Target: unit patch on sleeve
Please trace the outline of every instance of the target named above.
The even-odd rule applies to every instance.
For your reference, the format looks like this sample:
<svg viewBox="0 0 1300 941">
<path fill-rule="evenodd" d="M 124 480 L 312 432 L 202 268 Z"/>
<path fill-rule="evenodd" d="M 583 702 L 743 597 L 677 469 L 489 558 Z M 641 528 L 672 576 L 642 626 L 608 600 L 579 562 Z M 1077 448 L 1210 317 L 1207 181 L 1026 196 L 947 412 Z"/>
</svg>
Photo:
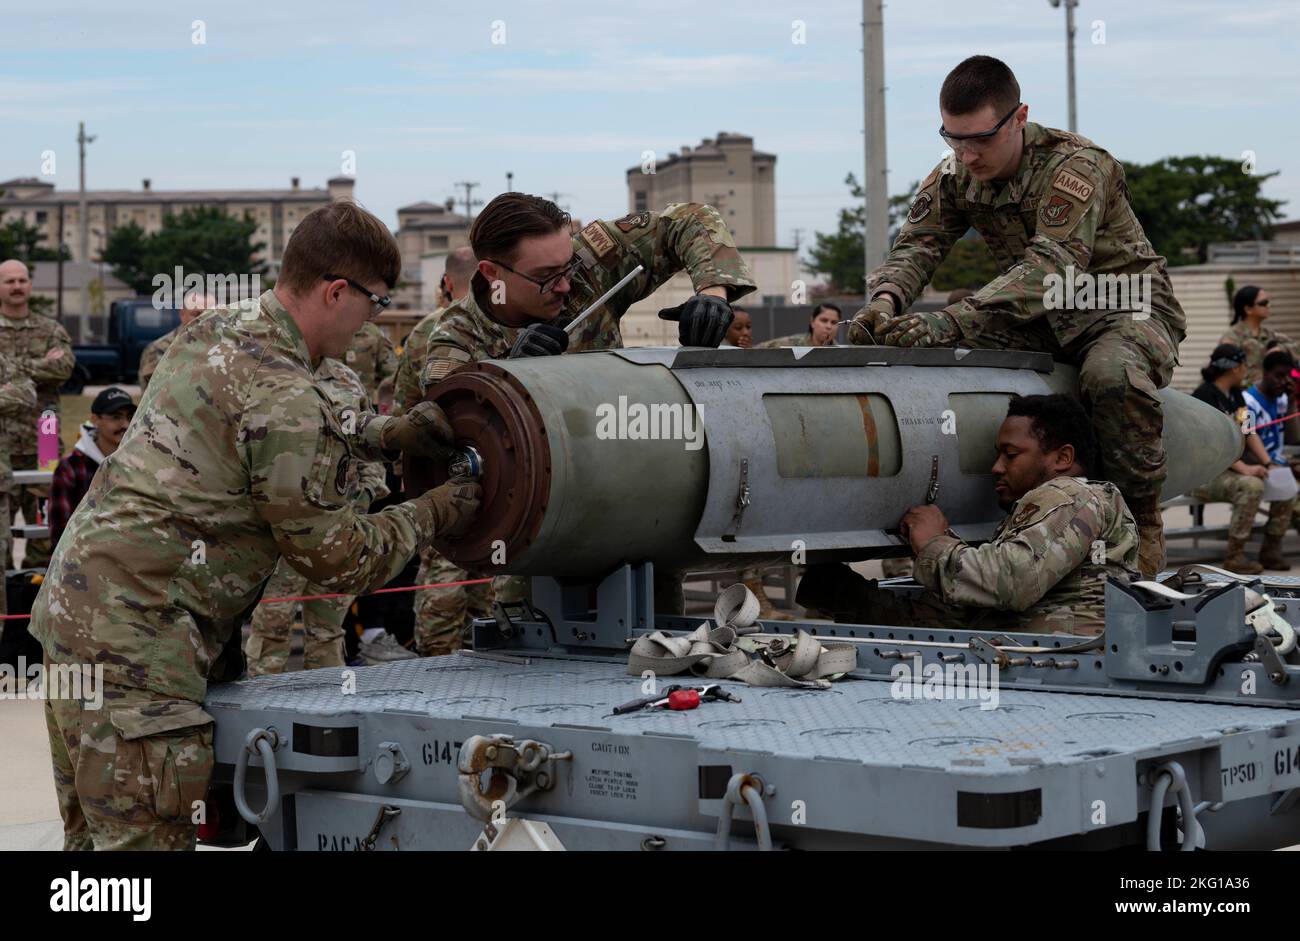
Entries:
<svg viewBox="0 0 1300 941">
<path fill-rule="evenodd" d="M 640 212 L 630 213 L 614 222 L 620 230 L 625 233 L 629 232 L 633 229 L 643 227 L 649 224 L 651 216 L 650 211 L 642 211 Z"/>
<path fill-rule="evenodd" d="M 928 192 L 924 192 L 917 196 L 912 205 L 908 214 L 907 219 L 909 223 L 916 223 L 922 220 L 931 211 L 933 200 L 932 194 Z"/>
<path fill-rule="evenodd" d="M 1058 226 L 1065 223 L 1074 204 L 1070 201 L 1058 195 L 1053 194 L 1048 202 L 1043 205 L 1040 211 L 1040 218 L 1046 226 Z"/>
<path fill-rule="evenodd" d="M 602 258 L 614 248 L 615 244 L 612 238 L 599 221 L 593 221 L 583 228 L 580 233 L 581 238 L 589 245 L 598 258 Z"/>
</svg>

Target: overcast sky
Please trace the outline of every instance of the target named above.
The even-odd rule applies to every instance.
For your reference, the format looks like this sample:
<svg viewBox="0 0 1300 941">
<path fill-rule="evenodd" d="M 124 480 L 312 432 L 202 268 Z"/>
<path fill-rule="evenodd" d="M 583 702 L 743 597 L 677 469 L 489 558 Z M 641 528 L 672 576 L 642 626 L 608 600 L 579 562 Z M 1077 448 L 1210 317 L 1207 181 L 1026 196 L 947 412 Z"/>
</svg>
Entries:
<svg viewBox="0 0 1300 941">
<path fill-rule="evenodd" d="M 7 10 L 0 36 L 0 178 L 40 175 L 42 151 L 55 151 L 58 188 L 77 188 L 76 123 L 83 118 L 97 139 L 88 152 L 89 188 L 136 188 L 148 176 L 156 189 L 281 187 L 294 175 L 312 187 L 341 172 L 344 151 L 356 152 L 356 198 L 395 227 L 397 206 L 459 194 L 455 181 L 477 181 L 484 200 L 504 189 L 507 170 L 519 191 L 565 193 L 559 201 L 583 218 L 620 216 L 627 208 L 625 173 L 649 149 L 661 156 L 723 130 L 749 134 L 761 150 L 776 153 L 778 241 L 790 245 L 795 229 L 831 231 L 847 198 L 845 173 L 862 174 L 861 4 L 826 0 L 667 0 L 630 4 L 576 0 L 459 3 L 262 0 L 120 0 L 99 4 L 43 0 Z M 1256 153 L 1257 172 L 1282 171 L 1264 187 L 1268 196 L 1288 200 L 1286 218 L 1300 218 L 1300 17 L 1296 0 L 1083 0 L 1077 11 L 1078 130 L 1122 159 L 1145 162 L 1172 155 L 1211 154 L 1239 160 L 1246 149 Z M 1033 121 L 1066 126 L 1064 14 L 1044 1 L 897 0 L 884 8 L 890 193 L 924 176 L 941 155 L 937 93 L 946 72 L 968 54 L 1002 57 L 1016 72 Z"/>
</svg>

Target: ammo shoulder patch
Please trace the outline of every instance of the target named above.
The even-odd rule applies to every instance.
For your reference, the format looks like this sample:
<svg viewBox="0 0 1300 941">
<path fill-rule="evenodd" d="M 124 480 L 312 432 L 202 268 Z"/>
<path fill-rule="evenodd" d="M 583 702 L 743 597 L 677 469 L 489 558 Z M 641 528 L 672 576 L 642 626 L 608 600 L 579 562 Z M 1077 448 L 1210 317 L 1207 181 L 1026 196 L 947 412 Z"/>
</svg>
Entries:
<svg viewBox="0 0 1300 941">
<path fill-rule="evenodd" d="M 615 248 L 614 240 L 599 221 L 593 221 L 583 228 L 580 233 L 582 240 L 587 243 L 598 258 L 602 258 Z"/>
</svg>

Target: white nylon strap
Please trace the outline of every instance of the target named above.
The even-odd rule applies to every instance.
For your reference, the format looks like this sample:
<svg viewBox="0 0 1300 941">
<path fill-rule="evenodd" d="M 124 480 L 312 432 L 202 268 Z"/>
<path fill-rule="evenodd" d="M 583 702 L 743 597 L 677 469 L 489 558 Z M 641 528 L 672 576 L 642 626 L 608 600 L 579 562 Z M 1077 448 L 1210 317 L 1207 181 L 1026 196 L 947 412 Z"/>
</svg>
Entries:
<svg viewBox="0 0 1300 941">
<path fill-rule="evenodd" d="M 856 646 L 844 643 L 824 645 L 812 635 L 800 629 L 793 640 L 785 635 L 765 636 L 761 644 L 756 637 L 739 637 L 757 631 L 758 600 L 746 586 L 738 583 L 720 593 L 714 612 L 717 626 L 711 630 L 707 622 L 688 635 L 674 635 L 659 630 L 637 639 L 629 655 L 628 673 L 639 676 L 648 671 L 661 675 L 672 675 L 688 671 L 697 676 L 714 679 L 729 678 L 757 686 L 782 687 L 829 688 L 830 679 L 851 671 L 856 667 Z"/>
</svg>

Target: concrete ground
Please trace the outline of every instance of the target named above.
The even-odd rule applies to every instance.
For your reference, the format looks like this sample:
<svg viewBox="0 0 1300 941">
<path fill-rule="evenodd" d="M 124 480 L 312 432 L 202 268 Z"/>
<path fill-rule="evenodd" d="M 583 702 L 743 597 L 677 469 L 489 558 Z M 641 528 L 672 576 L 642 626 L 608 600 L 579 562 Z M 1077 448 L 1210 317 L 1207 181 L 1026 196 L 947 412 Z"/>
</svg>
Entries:
<svg viewBox="0 0 1300 941">
<path fill-rule="evenodd" d="M 38 700 L 0 700 L 0 850 L 58 850 L 62 841 L 61 822 L 54 791 L 42 702 Z M 1170 547 L 1170 566 L 1193 561 L 1220 562 L 1223 556 L 1223 541 L 1203 541 L 1199 548 L 1192 548 L 1189 540 Z M 1225 525 L 1229 515 L 1226 504 L 1207 507 L 1206 525 Z M 1172 527 L 1189 526 L 1188 509 L 1178 508 L 1166 512 L 1166 525 Z M 1296 573 L 1300 573 L 1300 539 L 1293 532 L 1287 536 L 1286 554 L 1297 563 Z M 870 577 L 880 577 L 879 563 L 865 563 L 855 567 Z"/>
</svg>

